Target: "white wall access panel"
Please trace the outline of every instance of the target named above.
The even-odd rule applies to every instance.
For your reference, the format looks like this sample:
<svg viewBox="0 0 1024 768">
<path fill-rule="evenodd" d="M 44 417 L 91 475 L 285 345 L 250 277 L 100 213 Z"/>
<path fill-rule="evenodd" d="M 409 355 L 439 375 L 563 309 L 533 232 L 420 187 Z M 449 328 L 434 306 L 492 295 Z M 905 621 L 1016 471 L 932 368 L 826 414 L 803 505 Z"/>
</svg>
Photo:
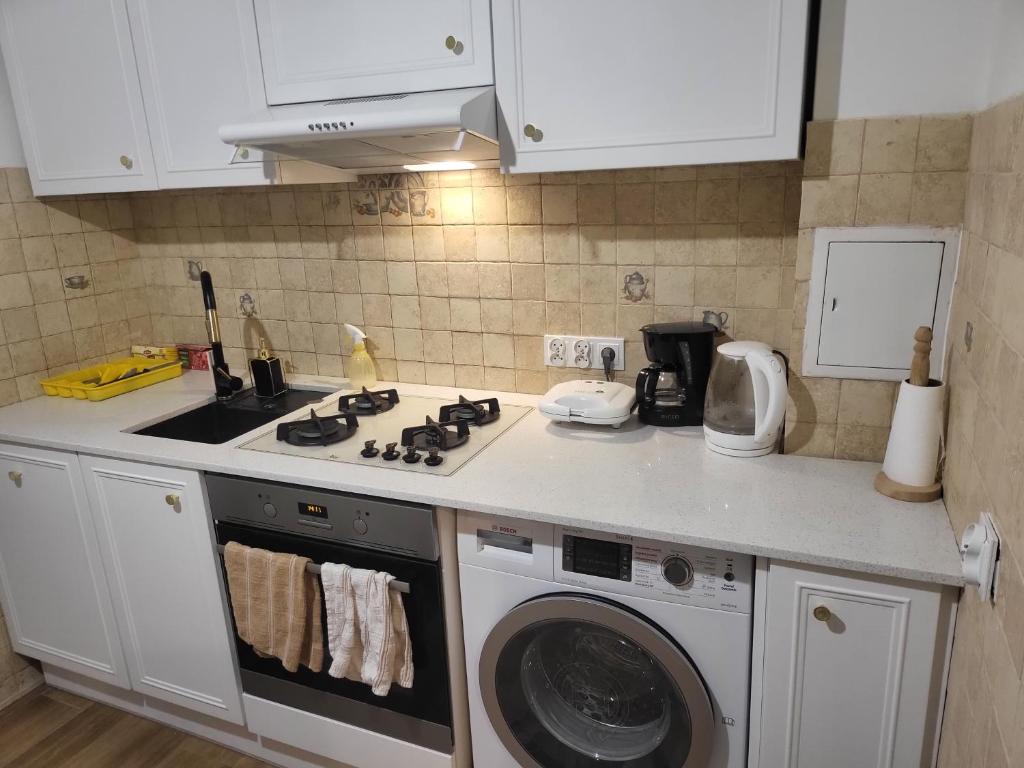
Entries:
<svg viewBox="0 0 1024 768">
<path fill-rule="evenodd" d="M 885 228 L 822 228 L 815 231 L 805 336 L 802 373 L 806 376 L 884 380 L 902 380 L 908 376 L 916 328 L 924 325 L 933 329 L 931 378 L 941 379 L 946 331 L 960 239 L 959 230 L 909 227 Z"/>
</svg>

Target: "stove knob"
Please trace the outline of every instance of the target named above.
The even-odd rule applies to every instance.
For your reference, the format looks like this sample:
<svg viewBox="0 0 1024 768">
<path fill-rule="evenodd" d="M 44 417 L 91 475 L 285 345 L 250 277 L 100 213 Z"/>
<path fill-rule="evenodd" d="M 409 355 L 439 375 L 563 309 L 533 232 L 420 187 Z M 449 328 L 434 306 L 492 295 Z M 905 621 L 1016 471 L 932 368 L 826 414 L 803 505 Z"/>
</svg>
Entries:
<svg viewBox="0 0 1024 768">
<path fill-rule="evenodd" d="M 385 451 L 381 455 L 384 460 L 391 461 L 398 459 L 400 454 L 396 449 L 398 444 L 396 442 L 386 443 Z"/>
<path fill-rule="evenodd" d="M 435 467 L 443 463 L 444 459 L 445 458 L 439 455 L 440 450 L 438 446 L 433 446 L 428 449 L 428 456 L 424 462 L 427 466 Z"/>
<path fill-rule="evenodd" d="M 363 518 L 356 518 L 353 522 L 353 529 L 357 534 L 361 535 L 365 535 L 368 529 L 368 525 Z"/>
<path fill-rule="evenodd" d="M 270 518 L 277 517 L 278 511 L 272 503 L 268 502 L 263 505 L 262 510 L 265 515 Z"/>
<path fill-rule="evenodd" d="M 406 448 L 406 453 L 402 458 L 405 463 L 412 464 L 417 463 L 421 458 L 417 448 L 415 445 L 411 445 Z"/>
<path fill-rule="evenodd" d="M 375 457 L 381 452 L 375 448 L 375 444 L 376 440 L 368 440 L 364 442 L 364 447 L 360 454 L 363 458 L 371 458 Z"/>
<path fill-rule="evenodd" d="M 685 586 L 691 582 L 693 578 L 693 567 L 684 557 L 673 555 L 664 559 L 662 563 L 662 574 L 666 581 L 674 586 L 679 587 Z"/>
</svg>

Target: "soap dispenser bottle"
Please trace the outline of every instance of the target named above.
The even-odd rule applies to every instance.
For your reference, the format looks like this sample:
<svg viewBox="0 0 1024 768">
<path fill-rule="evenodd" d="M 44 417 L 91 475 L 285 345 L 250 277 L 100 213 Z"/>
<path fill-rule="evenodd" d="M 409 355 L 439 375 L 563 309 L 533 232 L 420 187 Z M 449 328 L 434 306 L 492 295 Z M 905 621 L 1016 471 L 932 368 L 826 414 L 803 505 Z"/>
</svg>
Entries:
<svg viewBox="0 0 1024 768">
<path fill-rule="evenodd" d="M 351 388 L 357 390 L 374 386 L 377 382 L 375 365 L 366 347 L 366 335 L 358 328 L 349 324 L 344 324 L 345 330 L 351 336 L 353 344 L 353 353 L 346 366 L 347 377 L 350 383 Z"/>
</svg>

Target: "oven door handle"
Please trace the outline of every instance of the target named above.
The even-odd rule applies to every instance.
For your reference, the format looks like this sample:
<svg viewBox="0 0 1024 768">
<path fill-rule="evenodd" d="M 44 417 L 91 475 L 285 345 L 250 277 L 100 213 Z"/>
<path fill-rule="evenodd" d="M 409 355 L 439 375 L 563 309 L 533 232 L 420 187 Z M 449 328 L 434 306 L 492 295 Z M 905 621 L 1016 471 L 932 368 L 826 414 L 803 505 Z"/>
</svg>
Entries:
<svg viewBox="0 0 1024 768">
<path fill-rule="evenodd" d="M 389 589 L 404 594 L 411 594 L 411 586 L 406 582 L 394 579 L 388 583 Z M 307 572 L 316 575 L 320 575 L 321 571 L 320 564 L 310 562 L 306 567 Z M 218 552 L 222 557 L 225 549 L 224 545 L 217 545 Z"/>
</svg>

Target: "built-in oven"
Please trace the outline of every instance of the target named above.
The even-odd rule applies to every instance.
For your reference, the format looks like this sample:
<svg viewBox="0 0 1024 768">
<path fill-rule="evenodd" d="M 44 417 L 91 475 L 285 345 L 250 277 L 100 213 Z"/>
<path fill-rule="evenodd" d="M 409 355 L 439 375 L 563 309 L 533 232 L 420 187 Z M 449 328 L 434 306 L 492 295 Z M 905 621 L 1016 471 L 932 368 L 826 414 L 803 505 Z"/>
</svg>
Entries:
<svg viewBox="0 0 1024 768">
<path fill-rule="evenodd" d="M 395 578 L 392 587 L 401 591 L 411 638 L 415 681 L 409 690 L 394 684 L 386 697 L 375 696 L 368 685 L 329 676 L 330 658 L 327 642 L 326 611 L 322 611 L 325 655 L 322 672 L 315 673 L 304 666 L 290 674 L 277 659 L 262 657 L 235 635 L 243 692 L 441 752 L 453 752 L 452 714 L 439 547 L 434 510 L 429 506 L 292 485 L 207 473 L 206 481 L 219 547 L 233 541 L 249 546 L 307 557 L 315 564 L 330 562 L 391 573 Z"/>
</svg>

